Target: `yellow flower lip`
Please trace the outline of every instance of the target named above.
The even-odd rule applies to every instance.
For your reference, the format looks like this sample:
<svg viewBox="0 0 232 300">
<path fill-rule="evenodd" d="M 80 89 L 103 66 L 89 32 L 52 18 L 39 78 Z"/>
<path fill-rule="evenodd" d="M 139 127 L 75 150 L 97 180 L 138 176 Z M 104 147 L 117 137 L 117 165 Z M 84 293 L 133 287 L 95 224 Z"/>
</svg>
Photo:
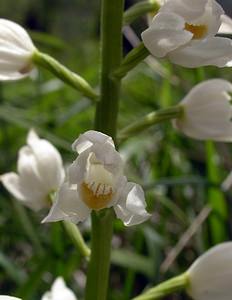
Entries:
<svg viewBox="0 0 232 300">
<path fill-rule="evenodd" d="M 185 24 L 185 30 L 186 30 L 192 33 L 193 35 L 192 39 L 201 39 L 206 35 L 207 31 L 207 26 L 205 25 L 197 25 L 186 23 Z"/>
<path fill-rule="evenodd" d="M 108 204 L 111 200 L 113 196 L 113 188 L 108 185 L 101 183 L 96 183 L 94 182 L 90 184 L 83 182 L 81 185 L 81 192 L 82 198 L 86 205 L 91 209 L 95 210 L 99 210 L 107 207 Z"/>
</svg>

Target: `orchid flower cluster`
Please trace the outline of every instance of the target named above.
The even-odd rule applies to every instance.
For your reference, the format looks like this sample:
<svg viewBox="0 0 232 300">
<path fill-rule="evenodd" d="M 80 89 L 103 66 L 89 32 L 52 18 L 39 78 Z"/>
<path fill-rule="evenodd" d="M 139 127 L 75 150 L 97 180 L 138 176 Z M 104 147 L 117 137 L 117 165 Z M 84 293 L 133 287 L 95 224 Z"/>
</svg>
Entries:
<svg viewBox="0 0 232 300">
<path fill-rule="evenodd" d="M 48 222 L 63 221 L 67 228 L 85 220 L 92 216 L 92 226 L 100 223 L 99 230 L 93 229 L 93 242 L 87 286 L 86 300 L 93 300 L 94 288 L 102 289 L 98 300 L 106 300 L 107 279 L 101 287 L 95 285 L 99 280 L 92 272 L 101 267 L 106 279 L 109 269 L 106 263 L 101 265 L 101 253 L 109 253 L 110 241 L 104 241 L 103 250 L 94 244 L 98 238 L 104 240 L 104 233 L 113 224 L 105 220 L 116 217 L 127 226 L 137 225 L 149 220 L 152 212 L 148 212 L 145 194 L 142 186 L 128 180 L 124 173 L 124 162 L 116 146 L 117 138 L 120 142 L 120 133 L 116 135 L 116 124 L 111 124 L 112 115 L 117 114 L 108 107 L 109 116 L 106 130 L 100 121 L 95 130 L 89 130 L 79 135 L 71 147 L 78 157 L 65 169 L 60 153 L 49 141 L 40 138 L 32 128 L 29 132 L 26 143 L 18 152 L 17 171 L 0 175 L 0 180 L 7 190 L 21 203 L 34 211 L 47 210 L 47 216 L 44 215 L 43 223 Z M 104 95 L 110 96 L 117 101 L 120 79 L 112 77 L 120 72 L 120 68 L 127 72 L 139 61 L 139 49 L 158 58 L 168 59 L 171 63 L 190 68 L 212 65 L 219 67 L 232 67 L 232 39 L 220 36 L 220 33 L 232 33 L 232 21 L 225 15 L 221 6 L 214 0 L 167 0 L 159 2 L 161 6 L 149 26 L 142 34 L 143 45 L 116 66 L 112 64 L 106 79 L 103 71 L 103 78 L 102 95 L 98 95 L 81 76 L 64 67 L 53 58 L 39 51 L 34 45 L 30 37 L 22 27 L 8 20 L 0 19 L 0 80 L 17 80 L 28 76 L 36 66 L 44 67 L 56 76 L 94 101 L 97 100 L 97 112 L 101 111 L 97 119 L 102 119 L 102 112 L 106 103 Z M 174 129 L 191 138 L 224 142 L 232 142 L 232 112 L 231 103 L 232 83 L 223 79 L 217 78 L 201 82 L 191 89 L 187 95 L 174 107 L 150 115 L 142 120 L 131 124 L 122 131 L 122 139 L 140 131 L 159 122 L 170 120 Z M 195 300 L 231 300 L 230 290 L 232 271 L 232 242 L 227 242 L 216 246 L 198 258 L 185 273 L 145 292 L 134 300 L 159 299 L 159 290 L 163 291 L 163 295 L 183 289 Z M 43 296 L 41 300 L 76 300 L 74 293 L 67 288 L 62 278 L 57 278 L 50 291 Z M 0 296 L 0 300 L 17 300 L 18 298 L 7 296 Z M 97 262 L 91 260 L 99 258 L 99 264 L 96 268 Z M 116 10 L 110 10 L 111 14 L 116 14 Z M 106 63 L 115 59 L 111 57 Z M 118 14 L 122 9 L 118 6 Z M 104 13 L 105 18 L 111 18 Z M 121 33 L 121 26 L 117 32 Z M 100 236 L 94 236 L 95 232 Z"/>
</svg>

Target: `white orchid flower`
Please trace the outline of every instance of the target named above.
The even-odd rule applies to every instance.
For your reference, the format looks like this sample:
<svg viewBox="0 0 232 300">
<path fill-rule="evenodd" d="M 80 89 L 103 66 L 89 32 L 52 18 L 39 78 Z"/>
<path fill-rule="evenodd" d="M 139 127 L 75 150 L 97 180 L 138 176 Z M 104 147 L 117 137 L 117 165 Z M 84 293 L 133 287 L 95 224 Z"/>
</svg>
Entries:
<svg viewBox="0 0 232 300">
<path fill-rule="evenodd" d="M 21 299 L 14 297 L 6 295 L 0 295 L 0 300 L 21 300 Z"/>
<path fill-rule="evenodd" d="M 190 137 L 201 140 L 210 140 L 228 142 L 232 142 L 232 123 L 231 119 L 232 115 L 232 109 L 230 101 L 231 99 L 230 93 L 232 92 L 232 84 L 225 80 L 219 79 L 215 79 L 211 80 L 205 81 L 195 86 L 180 103 L 183 109 L 183 116 L 173 121 L 174 127 Z"/>
<path fill-rule="evenodd" d="M 116 214 L 127 226 L 138 224 L 147 220 L 150 215 L 145 210 L 146 205 L 142 188 L 137 184 L 131 182 L 127 182 L 126 178 L 123 174 L 123 164 L 119 153 L 116 150 L 112 138 L 102 133 L 95 131 L 87 131 L 76 140 L 73 145 L 73 149 L 77 151 L 79 155 L 68 170 L 69 174 L 67 182 L 63 184 L 58 192 L 56 201 L 50 211 L 49 215 L 45 218 L 44 222 L 50 222 L 67 219 L 75 223 L 85 220 L 90 214 L 91 210 L 98 210 L 113 206 Z"/>
<path fill-rule="evenodd" d="M 224 14 L 222 7 L 214 0 L 167 0 L 155 16 L 149 28 L 142 33 L 142 37 L 145 47 L 156 57 L 162 58 L 167 57 L 173 63 L 186 67 L 197 67 L 209 65 L 214 65 L 220 67 L 224 67 L 232 58 L 232 41 L 227 38 L 215 36 L 220 28 Z"/>
<path fill-rule="evenodd" d="M 232 242 L 225 242 L 214 247 L 198 258 L 189 269 L 187 272 L 189 284 L 188 291 L 189 295 L 195 300 L 231 300 L 231 289 L 232 267 Z"/>
<path fill-rule="evenodd" d="M 58 277 L 54 282 L 51 288 L 51 291 L 46 292 L 43 296 L 41 300 L 77 300 L 76 296 L 75 295 L 72 290 L 67 287 L 63 278 L 62 277 Z"/>
<path fill-rule="evenodd" d="M 36 49 L 31 39 L 25 30 L 19 25 L 11 21 L 4 19 L 0 19 L 0 80 L 15 80 L 23 78 L 28 76 L 33 67 L 32 62 L 32 57 Z"/>
<path fill-rule="evenodd" d="M 64 171 L 61 157 L 58 151 L 51 143 L 44 139 L 40 139 L 34 131 L 30 129 L 27 139 L 27 145 L 22 147 L 19 151 L 17 166 L 18 174 L 13 172 L 7 173 L 0 176 L 0 180 L 9 192 L 24 205 L 36 211 L 48 206 L 48 197 L 50 193 L 56 191 L 64 179 Z"/>
</svg>

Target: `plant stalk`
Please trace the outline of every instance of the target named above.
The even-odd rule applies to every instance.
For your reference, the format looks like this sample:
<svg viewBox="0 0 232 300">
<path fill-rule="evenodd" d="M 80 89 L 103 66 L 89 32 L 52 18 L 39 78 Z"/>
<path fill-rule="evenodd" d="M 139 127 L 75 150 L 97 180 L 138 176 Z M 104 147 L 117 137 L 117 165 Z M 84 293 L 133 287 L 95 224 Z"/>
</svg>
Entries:
<svg viewBox="0 0 232 300">
<path fill-rule="evenodd" d="M 178 105 L 176 106 L 170 107 L 166 109 L 163 109 L 156 111 L 150 113 L 140 119 L 139 120 L 132 123 L 120 131 L 118 137 L 119 141 L 122 141 L 131 136 L 135 135 L 144 130 L 156 124 L 158 124 L 168 120 L 170 120 L 182 117 L 184 112 L 182 106 Z"/>
<path fill-rule="evenodd" d="M 95 125 L 95 129 L 111 136 L 115 142 L 117 125 L 118 106 L 120 89 L 120 79 L 111 78 L 111 75 L 120 64 L 122 55 L 122 21 L 124 4 L 124 0 L 102 0 L 101 7 L 101 90 L 100 101 L 96 104 Z M 91 255 L 88 267 L 85 300 L 106 300 L 107 296 L 110 264 L 111 242 L 113 231 L 114 212 L 110 209 L 106 209 L 99 212 L 93 211 L 91 216 L 92 220 Z"/>
<path fill-rule="evenodd" d="M 155 287 L 148 290 L 143 294 L 139 295 L 131 300 L 154 300 L 162 298 L 168 295 L 173 293 L 178 292 L 187 288 L 189 284 L 189 278 L 187 273 L 184 273 L 176 277 L 170 279 L 160 284 Z"/>
</svg>

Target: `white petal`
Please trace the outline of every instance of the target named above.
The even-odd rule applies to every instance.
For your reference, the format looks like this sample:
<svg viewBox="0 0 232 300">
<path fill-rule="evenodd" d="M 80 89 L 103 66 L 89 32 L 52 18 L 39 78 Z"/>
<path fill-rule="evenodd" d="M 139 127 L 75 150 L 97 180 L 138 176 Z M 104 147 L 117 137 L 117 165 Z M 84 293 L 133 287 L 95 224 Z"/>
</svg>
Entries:
<svg viewBox="0 0 232 300">
<path fill-rule="evenodd" d="M 10 172 L 12 173 L 7 173 L 0 176 L 0 180 L 8 191 L 18 200 L 24 205 L 35 211 L 38 211 L 46 206 L 47 206 L 46 199 L 44 199 L 44 195 L 38 195 L 34 192 L 33 188 L 25 189 L 21 179 L 16 173 Z"/>
<path fill-rule="evenodd" d="M 183 17 L 187 22 L 190 22 L 195 19 L 202 15 L 204 13 L 208 0 L 193 0 L 195 1 L 189 0 L 173 0 L 169 1 L 166 1 L 162 7 L 160 8 L 160 12 L 171 12 Z"/>
<path fill-rule="evenodd" d="M 228 16 L 224 14 L 224 15 L 221 16 L 221 19 L 222 23 L 219 29 L 219 33 L 226 34 L 232 34 L 232 19 Z"/>
<path fill-rule="evenodd" d="M 4 186 L 15 198 L 19 200 L 24 201 L 26 200 L 25 196 L 20 185 L 19 177 L 16 173 L 12 172 L 8 173 L 7 173 L 0 176 L 0 180 Z"/>
<path fill-rule="evenodd" d="M 154 18 L 149 28 L 142 33 L 142 38 L 145 46 L 154 56 L 159 57 L 164 57 L 168 52 L 172 51 L 189 42 L 192 38 L 193 34 L 185 30 L 185 20 L 181 17 L 173 13 L 158 13 Z"/>
<path fill-rule="evenodd" d="M 88 131 L 83 134 L 81 134 L 77 140 L 75 140 L 72 146 L 72 149 L 78 152 L 79 154 L 84 151 L 90 147 L 94 144 L 101 144 L 108 143 L 112 145 L 114 148 L 114 143 L 112 139 L 112 138 L 107 135 L 97 131 L 91 130 L 89 131 Z"/>
<path fill-rule="evenodd" d="M 28 76 L 32 68 L 32 56 L 36 49 L 26 31 L 22 27 L 15 23 L 4 19 L 0 19 L 0 76 L 0 80 L 13 80 L 20 79 L 26 76 Z"/>
<path fill-rule="evenodd" d="M 75 223 L 77 223 L 81 221 L 83 221 L 89 216 L 90 212 L 90 210 L 81 199 L 78 190 L 74 189 L 67 184 L 69 183 L 64 183 L 60 188 L 58 192 L 57 193 L 56 200 L 51 209 L 48 215 L 42 222 L 52 222 L 62 220 L 69 220 Z"/>
<path fill-rule="evenodd" d="M 20 299 L 15 297 L 4 295 L 0 295 L 0 300 L 22 300 Z"/>
<path fill-rule="evenodd" d="M 190 137 L 202 140 L 209 139 L 217 141 L 232 141 L 232 126 L 231 117 L 232 115 L 231 106 L 229 102 L 231 98 L 228 93 L 232 91 L 232 85 L 227 81 L 219 79 L 204 81 L 194 87 L 181 102 L 184 108 L 184 114 L 183 118 L 178 119 L 173 122 L 175 127 Z"/>
<path fill-rule="evenodd" d="M 168 54 L 170 61 L 174 63 L 185 67 L 194 68 L 202 66 L 214 65 L 220 67 L 224 67 L 232 58 L 232 42 L 230 39 L 219 37 L 214 37 L 208 39 L 191 41 L 186 47 L 173 51 Z"/>
<path fill-rule="evenodd" d="M 35 157 L 37 165 L 37 169 L 40 177 L 47 186 L 50 191 L 57 189 L 64 179 L 64 171 L 62 163 L 62 159 L 60 154 L 54 146 L 48 141 L 43 139 L 39 139 L 35 132 L 31 130 L 28 135 L 27 142 L 31 148 Z"/>
<path fill-rule="evenodd" d="M 50 292 L 45 293 L 45 294 L 42 298 L 42 300 L 78 300 L 72 291 L 72 290 L 67 287 L 62 277 L 58 277 L 53 284 Z"/>
<path fill-rule="evenodd" d="M 126 226 L 130 226 L 139 224 L 147 220 L 150 216 L 145 209 L 146 205 L 146 202 L 145 202 L 143 189 L 138 185 L 134 183 L 128 182 L 125 189 L 122 194 L 120 199 L 116 205 L 114 206 L 115 212 L 118 218 L 120 218 Z"/>
<path fill-rule="evenodd" d="M 202 300 L 231 300 L 231 289 L 232 267 L 232 242 L 227 242 L 218 245 L 214 247 L 198 258 L 193 264 L 188 271 L 190 284 L 188 292 L 193 299 Z"/>
<path fill-rule="evenodd" d="M 68 179 L 71 184 L 77 184 L 83 182 L 85 175 L 87 165 L 87 161 L 90 153 L 89 150 L 85 150 L 87 151 L 81 152 L 81 153 L 73 163 L 69 166 L 68 171 Z"/>
</svg>

